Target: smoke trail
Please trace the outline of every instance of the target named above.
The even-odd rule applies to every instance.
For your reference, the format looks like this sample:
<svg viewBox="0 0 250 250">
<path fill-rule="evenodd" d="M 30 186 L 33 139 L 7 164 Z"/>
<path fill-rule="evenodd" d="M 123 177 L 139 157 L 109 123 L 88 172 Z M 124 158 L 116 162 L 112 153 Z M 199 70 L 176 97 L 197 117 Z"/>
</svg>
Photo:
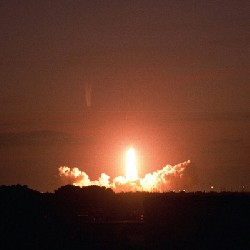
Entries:
<svg viewBox="0 0 250 250">
<path fill-rule="evenodd" d="M 123 176 L 115 177 L 110 183 L 110 176 L 104 173 L 103 172 L 98 180 L 91 181 L 88 176 L 85 172 L 81 171 L 77 168 L 70 169 L 69 167 L 63 166 L 59 168 L 59 173 L 61 177 L 70 179 L 73 185 L 79 186 L 83 187 L 84 186 L 96 185 L 111 188 L 116 192 L 140 191 L 157 192 L 165 192 L 173 190 L 182 190 L 190 185 L 190 177 L 185 175 L 185 170 L 192 164 L 189 160 L 174 166 L 167 165 L 161 169 L 151 173 L 147 173 L 143 178 L 138 178 L 135 180 L 130 180 Z"/>
<path fill-rule="evenodd" d="M 87 83 L 85 85 L 85 98 L 87 107 L 91 107 L 91 99 L 92 89 L 91 84 Z"/>
</svg>

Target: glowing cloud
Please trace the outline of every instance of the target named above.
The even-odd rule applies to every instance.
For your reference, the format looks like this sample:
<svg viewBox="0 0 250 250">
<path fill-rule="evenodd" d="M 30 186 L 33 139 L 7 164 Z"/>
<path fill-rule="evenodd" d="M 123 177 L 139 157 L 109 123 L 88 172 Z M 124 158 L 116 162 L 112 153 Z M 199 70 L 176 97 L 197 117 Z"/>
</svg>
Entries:
<svg viewBox="0 0 250 250">
<path fill-rule="evenodd" d="M 185 189 L 188 184 L 189 178 L 185 176 L 185 170 L 191 163 L 189 160 L 174 166 L 167 165 L 161 169 L 151 173 L 147 173 L 143 178 L 138 178 L 137 174 L 136 163 L 136 154 L 134 149 L 130 148 L 127 153 L 126 160 L 126 177 L 122 176 L 115 177 L 110 183 L 110 177 L 104 173 L 102 173 L 99 179 L 94 181 L 91 181 L 88 176 L 85 172 L 81 171 L 77 168 L 70 168 L 66 166 L 60 166 L 59 171 L 60 176 L 65 178 L 69 178 L 73 185 L 79 186 L 83 187 L 84 186 L 96 185 L 111 188 L 116 192 L 142 191 L 155 192 L 165 192 L 173 190 L 180 190 Z"/>
</svg>

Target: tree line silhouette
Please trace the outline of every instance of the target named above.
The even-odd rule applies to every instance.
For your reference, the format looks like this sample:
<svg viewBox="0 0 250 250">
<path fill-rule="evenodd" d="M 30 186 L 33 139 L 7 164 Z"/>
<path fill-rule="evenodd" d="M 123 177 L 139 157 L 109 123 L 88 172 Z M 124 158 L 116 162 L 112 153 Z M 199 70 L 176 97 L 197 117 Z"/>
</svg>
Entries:
<svg viewBox="0 0 250 250">
<path fill-rule="evenodd" d="M 26 186 L 17 185 L 13 186 L 0 186 L 0 249 L 18 249 L 22 248 L 43 249 L 250 249 L 249 233 L 250 217 L 250 193 L 234 193 L 230 192 L 218 193 L 213 192 L 207 193 L 202 192 L 188 193 L 183 192 L 155 193 L 139 192 L 131 193 L 114 193 L 112 189 L 95 186 L 91 186 L 82 188 L 70 185 L 60 187 L 53 193 L 43 193 L 30 189 Z"/>
</svg>

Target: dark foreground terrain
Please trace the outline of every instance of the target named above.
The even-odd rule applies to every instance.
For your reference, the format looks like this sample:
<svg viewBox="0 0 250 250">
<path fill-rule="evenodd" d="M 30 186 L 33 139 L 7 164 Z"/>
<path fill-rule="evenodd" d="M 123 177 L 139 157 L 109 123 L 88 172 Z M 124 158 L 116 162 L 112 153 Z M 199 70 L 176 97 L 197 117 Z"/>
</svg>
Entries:
<svg viewBox="0 0 250 250">
<path fill-rule="evenodd" d="M 68 185 L 60 188 L 53 193 L 40 193 L 25 186 L 15 185 L 17 186 L 0 186 L 0 249 L 250 249 L 250 193 L 204 193 L 200 192 L 192 193 L 124 193 L 116 194 L 110 189 L 102 188 L 94 186 L 81 188 Z"/>
</svg>

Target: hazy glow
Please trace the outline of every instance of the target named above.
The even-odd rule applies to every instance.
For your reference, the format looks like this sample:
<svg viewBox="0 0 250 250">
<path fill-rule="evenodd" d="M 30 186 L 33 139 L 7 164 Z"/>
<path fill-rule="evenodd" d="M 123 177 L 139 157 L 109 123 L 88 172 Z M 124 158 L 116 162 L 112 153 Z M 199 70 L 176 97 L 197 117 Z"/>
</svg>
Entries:
<svg viewBox="0 0 250 250">
<path fill-rule="evenodd" d="M 126 156 L 126 179 L 129 181 L 133 181 L 137 179 L 138 179 L 137 169 L 136 162 L 136 150 L 135 152 L 134 148 L 131 148 L 127 151 Z"/>
<path fill-rule="evenodd" d="M 111 182 L 109 176 L 103 172 L 98 180 L 91 181 L 86 173 L 82 171 L 77 168 L 70 168 L 66 166 L 61 166 L 59 169 L 59 175 L 67 179 L 74 185 L 83 187 L 92 185 L 103 186 L 108 188 L 112 188 L 116 192 L 140 191 L 157 192 L 164 192 L 174 190 L 182 190 L 187 187 L 190 183 L 191 177 L 185 174 L 185 170 L 191 163 L 189 160 L 178 164 L 173 166 L 167 165 L 161 169 L 155 171 L 151 173 L 147 173 L 142 179 L 138 177 L 137 169 L 136 152 L 134 148 L 130 148 L 126 153 L 126 176 L 119 176 L 115 177 Z"/>
</svg>

